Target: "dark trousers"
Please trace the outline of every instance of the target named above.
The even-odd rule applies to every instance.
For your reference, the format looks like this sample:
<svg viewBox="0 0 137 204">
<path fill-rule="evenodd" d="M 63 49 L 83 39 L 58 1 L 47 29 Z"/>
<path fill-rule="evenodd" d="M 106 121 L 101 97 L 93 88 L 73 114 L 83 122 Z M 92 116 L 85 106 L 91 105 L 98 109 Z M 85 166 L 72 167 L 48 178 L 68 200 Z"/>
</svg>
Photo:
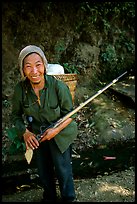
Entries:
<svg viewBox="0 0 137 204">
<path fill-rule="evenodd" d="M 61 153 L 59 149 L 54 140 L 53 138 L 52 140 L 43 142 L 41 143 L 39 148 L 36 150 L 36 154 L 38 169 L 39 176 L 44 188 L 44 193 L 43 195 L 45 199 L 50 200 L 56 200 L 56 192 L 55 175 L 57 179 L 58 179 L 61 197 L 63 201 L 73 201 L 75 198 L 75 194 L 73 178 L 72 170 L 71 157 L 71 153 L 72 149 L 71 146 L 63 153 Z"/>
</svg>

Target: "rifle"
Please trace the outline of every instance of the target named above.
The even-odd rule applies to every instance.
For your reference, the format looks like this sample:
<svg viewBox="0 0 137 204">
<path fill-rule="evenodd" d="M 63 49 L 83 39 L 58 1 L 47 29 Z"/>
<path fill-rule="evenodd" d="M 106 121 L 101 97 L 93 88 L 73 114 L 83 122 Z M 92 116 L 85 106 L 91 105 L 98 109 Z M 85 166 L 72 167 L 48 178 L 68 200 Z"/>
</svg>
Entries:
<svg viewBox="0 0 137 204">
<path fill-rule="evenodd" d="M 88 99 L 84 102 L 79 105 L 78 107 L 71 111 L 63 117 L 43 130 L 41 128 L 41 130 L 40 134 L 36 135 L 36 139 L 40 142 L 41 139 L 43 134 L 46 130 L 50 128 L 54 128 L 58 127 L 58 126 L 69 118 L 76 113 L 86 105 L 99 95 L 115 83 L 122 77 L 126 74 L 127 74 L 127 71 L 124 72 L 124 73 L 119 76 L 103 88 L 100 90 L 95 94 Z M 29 164 L 32 158 L 33 154 L 33 150 L 31 148 L 27 150 L 25 154 L 26 159 L 28 163 Z"/>
</svg>

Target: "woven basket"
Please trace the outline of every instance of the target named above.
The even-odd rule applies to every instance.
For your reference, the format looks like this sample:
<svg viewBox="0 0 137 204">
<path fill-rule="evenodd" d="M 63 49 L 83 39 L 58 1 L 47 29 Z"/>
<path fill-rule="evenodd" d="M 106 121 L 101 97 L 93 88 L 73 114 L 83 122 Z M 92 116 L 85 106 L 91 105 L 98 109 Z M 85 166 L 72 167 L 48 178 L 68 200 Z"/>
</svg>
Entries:
<svg viewBox="0 0 137 204">
<path fill-rule="evenodd" d="M 73 102 L 74 102 L 75 94 L 76 87 L 77 83 L 78 75 L 76 74 L 61 74 L 59 75 L 55 75 L 53 76 L 57 78 L 57 79 L 62 81 L 66 83 L 68 86 L 70 90 L 72 97 Z"/>
</svg>

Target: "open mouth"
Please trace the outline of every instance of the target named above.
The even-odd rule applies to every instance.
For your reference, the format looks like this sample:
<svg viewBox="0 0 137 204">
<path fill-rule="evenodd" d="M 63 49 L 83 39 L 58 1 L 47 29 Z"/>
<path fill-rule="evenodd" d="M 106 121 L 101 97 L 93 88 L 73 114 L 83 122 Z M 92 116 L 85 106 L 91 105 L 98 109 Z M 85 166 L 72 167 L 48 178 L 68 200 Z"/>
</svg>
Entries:
<svg viewBox="0 0 137 204">
<path fill-rule="evenodd" d="M 40 75 L 38 76 L 31 76 L 30 80 L 34 83 L 39 83 L 41 80 L 41 76 Z"/>
<path fill-rule="evenodd" d="M 40 75 L 38 76 L 31 76 L 31 78 L 35 80 L 36 79 L 40 79 Z"/>
<path fill-rule="evenodd" d="M 37 76 L 31 76 L 31 78 L 37 78 L 41 76 L 39 75 Z"/>
</svg>

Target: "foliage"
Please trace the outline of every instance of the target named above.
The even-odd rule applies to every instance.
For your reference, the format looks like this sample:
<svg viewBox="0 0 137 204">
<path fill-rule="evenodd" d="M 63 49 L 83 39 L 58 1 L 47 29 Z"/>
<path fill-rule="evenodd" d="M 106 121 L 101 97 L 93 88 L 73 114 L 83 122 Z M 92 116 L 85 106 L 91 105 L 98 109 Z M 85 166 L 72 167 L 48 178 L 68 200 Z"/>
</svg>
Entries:
<svg viewBox="0 0 137 204">
<path fill-rule="evenodd" d="M 57 40 L 55 47 L 54 48 L 55 52 L 55 56 L 54 57 L 56 61 L 59 61 L 60 55 L 61 55 L 64 50 L 65 52 L 66 46 L 65 48 L 65 43 L 62 39 L 58 41 Z"/>
<path fill-rule="evenodd" d="M 135 2 L 97 2 L 90 2 L 86 1 L 81 3 L 81 10 L 82 10 L 87 13 L 87 12 L 89 13 L 91 17 L 92 23 L 97 23 L 101 16 L 103 22 L 108 28 L 110 18 L 114 18 L 115 19 L 119 17 L 124 17 L 128 19 L 132 19 L 135 18 Z"/>
<path fill-rule="evenodd" d="M 15 154 L 20 151 L 21 152 L 25 151 L 25 143 L 19 139 L 19 138 L 16 131 L 15 127 L 13 127 L 8 129 L 7 128 L 7 133 L 8 137 L 12 142 L 9 149 L 9 153 L 11 154 Z"/>
<path fill-rule="evenodd" d="M 135 64 L 134 53 L 135 55 L 135 40 L 132 34 L 134 33 L 135 19 L 135 2 L 101 2 L 97 3 L 87 1 L 81 3 L 81 8 L 86 14 L 88 11 L 92 24 L 99 28 L 99 31 L 102 32 L 102 38 L 104 39 L 101 45 L 100 46 L 100 59 L 99 57 L 100 64 L 101 78 L 101 79 L 108 80 L 112 79 L 112 78 L 117 76 L 117 74 L 122 72 L 123 71 L 131 69 Z M 126 29 L 130 29 L 130 34 L 128 34 L 128 30 Z"/>
<path fill-rule="evenodd" d="M 135 52 L 135 46 L 133 42 L 126 40 L 126 41 L 121 38 L 118 40 L 120 41 L 115 43 L 115 46 L 111 44 L 107 44 L 105 48 L 104 47 L 100 53 L 100 64 L 102 65 L 100 69 L 101 69 L 102 76 L 101 76 L 105 81 L 115 78 L 113 77 L 117 77 L 118 74 L 121 74 L 121 72 L 126 70 L 128 71 L 133 68 L 135 63 L 135 59 L 133 57 L 130 59 L 128 59 L 128 63 L 126 60 L 127 56 L 124 52 L 124 50 L 128 50 L 126 52 L 130 54 L 131 52 L 131 54 Z M 119 49 L 123 50 L 123 53 L 119 53 Z"/>
<path fill-rule="evenodd" d="M 106 51 L 101 54 L 101 57 L 104 62 L 108 62 L 110 64 L 116 62 L 117 60 L 116 52 L 114 46 L 113 46 L 109 44 L 108 46 L 107 44 Z"/>
<path fill-rule="evenodd" d="M 68 63 L 63 63 L 63 66 L 65 70 L 65 73 L 74 73 L 79 74 L 79 72 L 76 66 L 72 64 Z"/>
<path fill-rule="evenodd" d="M 6 100 L 2 100 L 2 103 L 3 107 L 8 108 L 10 106 L 10 102 L 9 101 L 5 99 Z"/>
</svg>

